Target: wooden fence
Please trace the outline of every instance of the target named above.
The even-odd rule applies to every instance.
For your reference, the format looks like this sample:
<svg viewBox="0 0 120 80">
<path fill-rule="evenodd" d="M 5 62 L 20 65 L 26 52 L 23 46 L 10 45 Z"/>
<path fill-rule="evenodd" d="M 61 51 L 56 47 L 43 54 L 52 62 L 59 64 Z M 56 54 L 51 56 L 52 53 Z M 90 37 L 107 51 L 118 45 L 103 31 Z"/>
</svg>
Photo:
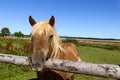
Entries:
<svg viewBox="0 0 120 80">
<path fill-rule="evenodd" d="M 79 74 L 83 74 L 95 76 L 104 77 L 111 78 L 120 79 L 120 65 L 104 64 L 96 64 L 84 62 L 79 62 L 67 60 L 50 59 L 49 59 L 48 59 L 45 64 L 45 67 L 50 69 L 62 71 L 74 73 Z M 30 66 L 29 61 L 29 57 L 24 56 L 20 56 L 5 54 L 0 54 L 0 61 L 3 62 L 9 63 L 17 65 L 28 66 Z"/>
</svg>

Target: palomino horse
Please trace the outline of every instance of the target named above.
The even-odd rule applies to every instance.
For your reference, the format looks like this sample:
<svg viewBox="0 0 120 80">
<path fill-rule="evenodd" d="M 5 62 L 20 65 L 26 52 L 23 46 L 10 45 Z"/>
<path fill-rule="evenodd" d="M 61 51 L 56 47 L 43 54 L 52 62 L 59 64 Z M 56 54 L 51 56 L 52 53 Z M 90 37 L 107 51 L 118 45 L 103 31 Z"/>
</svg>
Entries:
<svg viewBox="0 0 120 80">
<path fill-rule="evenodd" d="M 38 80 L 65 80 L 69 78 L 71 78 L 71 80 L 74 80 L 73 73 L 69 73 L 55 70 L 52 70 L 44 68 L 45 61 L 49 58 L 53 58 L 57 59 L 68 60 L 81 61 L 81 59 L 78 55 L 78 53 L 77 49 L 75 45 L 71 43 L 61 43 L 60 40 L 59 36 L 57 34 L 54 26 L 55 20 L 54 16 L 53 16 L 48 20 L 47 20 L 40 22 L 36 23 L 36 22 L 30 15 L 29 20 L 30 24 L 31 24 L 33 29 L 31 33 L 31 37 L 32 43 L 31 41 L 32 47 L 32 51 L 31 62 L 31 66 L 33 70 L 37 72 L 37 74 Z"/>
</svg>

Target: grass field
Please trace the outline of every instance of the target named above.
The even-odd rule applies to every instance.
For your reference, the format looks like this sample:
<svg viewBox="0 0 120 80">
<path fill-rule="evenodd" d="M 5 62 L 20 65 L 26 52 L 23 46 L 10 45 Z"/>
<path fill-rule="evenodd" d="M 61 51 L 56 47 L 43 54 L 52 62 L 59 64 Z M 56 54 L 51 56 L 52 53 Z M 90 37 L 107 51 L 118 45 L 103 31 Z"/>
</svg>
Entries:
<svg viewBox="0 0 120 80">
<path fill-rule="evenodd" d="M 111 50 L 99 48 L 84 46 L 78 46 L 79 53 L 83 60 L 83 61 L 87 62 L 98 63 L 120 64 L 120 50 Z M 3 63 L 0 62 L 0 80 L 29 80 L 35 78 L 36 78 L 36 76 L 35 72 L 33 72 L 30 68 L 21 66 L 17 66 L 9 64 Z M 30 42 L 29 40 L 15 39 L 10 40 L 4 39 L 0 39 L 0 52 L 5 53 L 20 55 L 31 55 L 29 54 L 30 52 Z M 89 76 L 78 74 L 76 76 L 76 80 L 113 80 L 115 79 L 102 78 L 93 76 Z M 26 54 L 27 50 L 29 53 Z M 27 48 L 29 49 L 26 49 Z"/>
<path fill-rule="evenodd" d="M 118 50 L 110 50 L 99 48 L 89 47 L 83 46 L 79 46 L 78 48 L 80 56 L 82 57 L 83 61 L 88 62 L 96 63 L 100 63 L 115 64 L 120 64 L 120 51 Z M 115 80 L 113 79 L 103 78 L 92 76 L 80 75 L 82 76 L 78 75 L 76 76 L 76 80 Z"/>
</svg>

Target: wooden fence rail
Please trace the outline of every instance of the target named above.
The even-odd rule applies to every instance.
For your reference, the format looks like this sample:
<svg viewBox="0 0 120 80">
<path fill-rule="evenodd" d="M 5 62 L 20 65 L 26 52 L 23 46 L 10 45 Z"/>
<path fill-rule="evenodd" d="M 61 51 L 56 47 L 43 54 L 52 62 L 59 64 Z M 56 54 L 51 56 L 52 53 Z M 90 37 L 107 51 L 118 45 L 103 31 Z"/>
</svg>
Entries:
<svg viewBox="0 0 120 80">
<path fill-rule="evenodd" d="M 79 74 L 83 74 L 102 77 L 106 77 L 111 78 L 120 79 L 120 65 L 104 64 L 96 64 L 83 62 L 79 62 L 67 60 L 50 59 L 49 59 L 48 59 L 45 64 L 45 67 L 50 69 L 62 71 L 74 73 Z M 24 56 L 20 56 L 5 54 L 0 54 L 0 61 L 2 62 L 11 63 L 16 65 L 29 66 L 30 66 L 29 61 L 29 57 Z"/>
</svg>

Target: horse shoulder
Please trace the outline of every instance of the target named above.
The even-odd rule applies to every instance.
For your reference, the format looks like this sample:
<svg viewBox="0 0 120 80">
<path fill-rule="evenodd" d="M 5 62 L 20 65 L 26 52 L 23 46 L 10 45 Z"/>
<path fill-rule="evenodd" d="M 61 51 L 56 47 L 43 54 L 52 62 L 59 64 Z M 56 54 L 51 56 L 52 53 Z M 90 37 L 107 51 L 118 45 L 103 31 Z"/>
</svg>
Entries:
<svg viewBox="0 0 120 80">
<path fill-rule="evenodd" d="M 76 45 L 72 43 L 62 43 L 61 46 L 64 50 L 64 51 L 63 55 L 65 60 L 73 60 L 77 61 L 78 59 L 78 53 Z"/>
<path fill-rule="evenodd" d="M 58 53 L 56 57 L 57 59 L 70 60 L 78 61 L 79 56 L 78 53 L 76 45 L 72 43 L 63 43 L 59 45 L 61 45 L 61 47 L 65 50 L 61 51 L 58 51 Z M 71 77 L 73 74 L 74 73 L 70 73 L 59 71 L 53 70 L 51 70 L 55 72 L 61 76 L 62 76 L 63 80 L 67 80 L 66 79 Z"/>
</svg>

